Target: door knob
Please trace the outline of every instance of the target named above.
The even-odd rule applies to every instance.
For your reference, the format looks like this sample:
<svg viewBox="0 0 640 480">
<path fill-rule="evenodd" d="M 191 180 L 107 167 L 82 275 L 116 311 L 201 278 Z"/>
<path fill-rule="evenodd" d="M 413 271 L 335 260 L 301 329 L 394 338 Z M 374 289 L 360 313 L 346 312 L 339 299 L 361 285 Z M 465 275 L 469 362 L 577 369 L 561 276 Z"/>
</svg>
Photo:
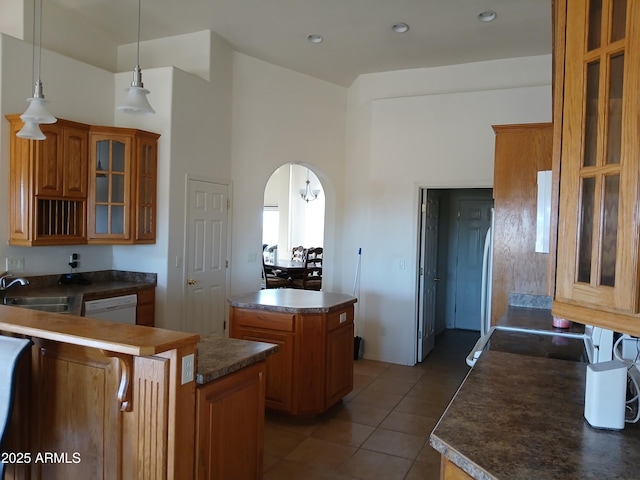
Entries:
<svg viewBox="0 0 640 480">
<path fill-rule="evenodd" d="M 197 280 L 191 279 L 192 278 L 188 279 L 187 283 L 189 284 L 187 285 L 194 285 L 198 283 Z"/>
</svg>

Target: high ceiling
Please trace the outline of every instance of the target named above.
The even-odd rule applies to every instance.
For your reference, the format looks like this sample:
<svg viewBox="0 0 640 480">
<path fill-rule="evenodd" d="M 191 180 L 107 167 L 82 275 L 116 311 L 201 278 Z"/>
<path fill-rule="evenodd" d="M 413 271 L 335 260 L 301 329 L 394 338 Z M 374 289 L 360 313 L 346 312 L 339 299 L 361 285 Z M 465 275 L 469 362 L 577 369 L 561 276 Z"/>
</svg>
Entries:
<svg viewBox="0 0 640 480">
<path fill-rule="evenodd" d="M 360 74 L 425 67 L 431 67 L 505 58 L 547 54 L 551 54 L 551 0 L 142 0 L 141 41 L 210 29 L 227 40 L 234 50 L 292 70 L 348 87 Z M 138 4 L 136 0 L 52 0 L 71 15 L 103 31 L 119 45 L 136 42 Z M 478 14 L 487 10 L 494 10 L 498 17 L 492 22 L 479 22 Z M 409 25 L 409 31 L 401 34 L 392 31 L 392 24 L 403 21 Z M 321 34 L 325 40 L 317 45 L 306 40 L 310 34 Z"/>
</svg>

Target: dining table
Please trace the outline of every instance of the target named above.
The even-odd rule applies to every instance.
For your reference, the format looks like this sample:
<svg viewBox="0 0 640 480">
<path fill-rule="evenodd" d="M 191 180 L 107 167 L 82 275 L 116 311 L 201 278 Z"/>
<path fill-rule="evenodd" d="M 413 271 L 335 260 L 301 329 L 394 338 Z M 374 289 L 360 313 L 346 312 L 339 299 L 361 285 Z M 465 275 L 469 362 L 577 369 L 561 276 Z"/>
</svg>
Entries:
<svg viewBox="0 0 640 480">
<path fill-rule="evenodd" d="M 281 277 L 299 278 L 302 276 L 305 266 L 305 262 L 296 261 L 288 259 L 278 259 L 274 262 L 265 260 L 265 268 L 268 273 L 274 273 Z"/>
</svg>

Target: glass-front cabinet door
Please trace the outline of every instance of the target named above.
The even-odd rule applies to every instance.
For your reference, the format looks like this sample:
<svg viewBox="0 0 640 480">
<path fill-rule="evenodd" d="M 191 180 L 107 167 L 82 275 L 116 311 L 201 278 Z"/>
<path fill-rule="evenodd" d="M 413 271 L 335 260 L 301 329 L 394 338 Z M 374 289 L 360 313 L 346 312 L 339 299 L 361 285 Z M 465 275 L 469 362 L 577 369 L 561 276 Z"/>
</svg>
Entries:
<svg viewBox="0 0 640 480">
<path fill-rule="evenodd" d="M 562 134 L 557 271 L 554 313 L 584 323 L 593 323 L 596 318 L 608 325 L 618 321 L 617 314 L 634 315 L 638 312 L 639 183 L 640 81 L 640 3 L 633 0 L 567 0 L 564 100 L 562 120 Z M 609 312 L 604 315 L 592 311 Z"/>
<path fill-rule="evenodd" d="M 111 134 L 101 134 L 91 133 L 91 175 L 90 179 L 92 195 L 89 200 L 89 240 L 104 240 L 106 244 L 119 240 L 128 240 L 130 236 L 130 229 L 129 206 L 131 202 L 132 152 L 133 138 L 128 136 L 119 136 Z"/>
</svg>

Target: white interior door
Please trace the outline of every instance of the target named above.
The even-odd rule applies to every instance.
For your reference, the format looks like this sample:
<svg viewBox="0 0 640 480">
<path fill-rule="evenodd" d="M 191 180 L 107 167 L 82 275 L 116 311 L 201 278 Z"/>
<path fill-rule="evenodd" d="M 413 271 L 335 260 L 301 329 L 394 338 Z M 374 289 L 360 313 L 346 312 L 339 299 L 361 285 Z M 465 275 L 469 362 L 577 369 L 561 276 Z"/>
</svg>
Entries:
<svg viewBox="0 0 640 480">
<path fill-rule="evenodd" d="M 433 348 L 435 343 L 435 325 L 437 284 L 440 280 L 437 274 L 439 191 L 423 189 L 421 202 L 420 259 L 418 322 L 418 362 L 423 361 Z"/>
<path fill-rule="evenodd" d="M 186 306 L 185 330 L 202 335 L 214 334 L 223 336 L 226 324 L 227 270 L 228 199 L 230 190 L 227 185 L 191 179 L 188 181 L 187 235 L 185 258 Z"/>
</svg>

